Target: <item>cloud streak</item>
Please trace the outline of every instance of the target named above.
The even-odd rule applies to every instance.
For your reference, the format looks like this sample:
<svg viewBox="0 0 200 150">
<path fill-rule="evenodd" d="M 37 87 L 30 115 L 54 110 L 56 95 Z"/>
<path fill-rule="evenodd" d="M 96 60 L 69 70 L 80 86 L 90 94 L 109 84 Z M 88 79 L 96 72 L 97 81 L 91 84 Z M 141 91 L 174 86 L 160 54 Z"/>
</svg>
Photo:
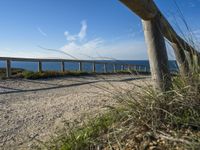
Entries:
<svg viewBox="0 0 200 150">
<path fill-rule="evenodd" d="M 39 27 L 37 27 L 38 32 L 45 37 L 47 37 L 47 34 Z"/>
</svg>

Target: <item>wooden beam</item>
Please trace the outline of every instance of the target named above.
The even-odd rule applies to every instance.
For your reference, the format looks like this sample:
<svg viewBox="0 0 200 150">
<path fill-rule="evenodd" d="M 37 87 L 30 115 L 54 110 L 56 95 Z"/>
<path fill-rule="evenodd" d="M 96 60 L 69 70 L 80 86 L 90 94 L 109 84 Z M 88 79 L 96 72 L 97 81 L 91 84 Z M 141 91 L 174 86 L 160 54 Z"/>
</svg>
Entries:
<svg viewBox="0 0 200 150">
<path fill-rule="evenodd" d="M 158 8 L 156 6 L 153 2 L 152 0 L 120 0 L 121 2 L 127 6 L 130 10 L 134 11 L 134 13 L 135 13 L 140 17 L 145 20 L 150 20 L 156 16 L 158 12 Z"/>
<path fill-rule="evenodd" d="M 144 20 L 150 20 L 154 18 L 155 16 L 159 17 L 160 23 L 160 29 L 167 40 L 172 43 L 174 47 L 181 49 L 179 50 L 175 50 L 176 57 L 181 57 L 183 56 L 183 58 L 177 60 L 178 63 L 185 68 L 187 68 L 187 64 L 185 59 L 182 52 L 180 52 L 184 50 L 189 52 L 190 54 L 190 56 L 196 55 L 200 61 L 200 54 L 194 47 L 189 44 L 177 34 L 170 24 L 164 16 L 157 7 L 153 0 L 119 0 L 124 4 L 131 10 Z M 189 58 L 192 59 L 194 58 Z M 184 60 L 185 60 L 185 61 L 181 61 Z M 185 64 L 186 66 L 184 66 Z"/>
<path fill-rule="evenodd" d="M 171 87 L 171 79 L 168 64 L 168 60 L 166 48 L 164 38 L 161 32 L 160 27 L 160 22 L 158 17 L 155 17 L 155 18 L 149 21 L 142 20 L 143 27 L 144 31 L 145 39 L 147 46 L 149 59 L 152 77 L 152 79 L 154 82 L 154 88 L 160 91 L 166 91 L 170 89 Z"/>
</svg>

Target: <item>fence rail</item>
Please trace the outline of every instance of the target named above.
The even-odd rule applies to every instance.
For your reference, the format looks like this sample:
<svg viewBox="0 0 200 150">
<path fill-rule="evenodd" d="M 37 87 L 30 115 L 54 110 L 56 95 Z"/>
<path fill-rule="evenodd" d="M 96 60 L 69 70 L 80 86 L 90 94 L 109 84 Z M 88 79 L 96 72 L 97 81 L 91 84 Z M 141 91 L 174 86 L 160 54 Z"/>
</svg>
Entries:
<svg viewBox="0 0 200 150">
<path fill-rule="evenodd" d="M 11 77 L 12 72 L 11 71 L 12 65 L 11 67 L 12 61 L 29 62 L 37 62 L 38 64 L 38 72 L 42 72 L 43 71 L 42 67 L 42 63 L 47 62 L 60 62 L 61 67 L 61 72 L 64 72 L 65 70 L 65 62 L 71 62 L 78 63 L 79 65 L 78 69 L 79 71 L 83 71 L 83 67 L 84 63 L 88 63 L 92 65 L 92 72 L 96 73 L 97 72 L 96 65 L 99 64 L 103 65 L 104 70 L 102 71 L 105 73 L 107 73 L 108 72 L 107 67 L 108 65 L 112 65 L 113 67 L 113 73 L 115 73 L 118 71 L 130 70 L 134 70 L 140 72 L 148 72 L 148 66 L 145 65 L 131 64 L 116 62 L 112 62 L 96 60 L 81 60 L 63 59 L 52 59 L 34 58 L 23 58 L 5 57 L 0 57 L 0 61 L 5 61 L 6 63 L 5 67 L 6 69 L 6 77 Z M 117 66 L 120 66 L 120 69 L 117 69 Z"/>
<path fill-rule="evenodd" d="M 186 41 L 180 36 L 176 32 L 168 21 L 157 6 L 154 0 L 118 0 L 121 2 L 134 13 L 140 17 L 143 25 L 144 35 L 147 47 L 147 51 L 149 56 L 150 67 L 151 69 L 152 79 L 154 82 L 154 89 L 161 91 L 167 91 L 171 89 L 172 85 L 169 67 L 168 64 L 168 57 L 164 40 L 167 39 L 173 49 L 180 72 L 183 77 L 188 76 L 194 71 L 194 65 L 200 65 L 200 52 L 195 48 L 194 44 Z M 196 59 L 194 62 L 194 58 Z"/>
</svg>

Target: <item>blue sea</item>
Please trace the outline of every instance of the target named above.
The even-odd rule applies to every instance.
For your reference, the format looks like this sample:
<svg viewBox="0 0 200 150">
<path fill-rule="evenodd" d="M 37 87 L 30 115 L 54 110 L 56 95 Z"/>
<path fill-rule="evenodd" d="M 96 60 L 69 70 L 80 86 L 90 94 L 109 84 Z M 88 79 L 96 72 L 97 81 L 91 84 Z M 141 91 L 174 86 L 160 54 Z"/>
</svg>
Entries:
<svg viewBox="0 0 200 150">
<path fill-rule="evenodd" d="M 36 72 L 38 69 L 38 63 L 36 62 L 28 62 L 12 61 L 11 63 L 11 67 L 14 68 L 20 68 Z M 150 70 L 149 67 L 149 61 L 147 60 L 125 60 L 115 61 L 107 60 L 103 60 L 99 62 L 115 62 L 121 64 L 128 64 L 143 65 L 148 66 L 148 69 L 146 70 Z M 45 71 L 60 71 L 61 69 L 61 63 L 57 62 L 42 62 L 42 70 Z M 65 62 L 65 70 L 75 71 L 79 69 L 79 65 L 78 62 Z M 90 72 L 92 71 L 92 64 L 90 63 L 83 63 L 83 71 Z M 173 70 L 178 70 L 176 61 L 169 61 L 170 70 L 175 71 Z M 104 67 L 103 64 L 96 64 L 96 72 L 102 72 L 104 71 Z M 113 70 L 113 66 L 111 65 L 107 65 L 107 67 L 106 67 L 108 72 L 112 72 Z M 0 61 L 0 68 L 5 68 L 5 61 Z M 116 66 L 116 70 L 120 70 L 122 66 L 118 65 Z M 142 67 L 141 69 L 143 69 Z"/>
</svg>

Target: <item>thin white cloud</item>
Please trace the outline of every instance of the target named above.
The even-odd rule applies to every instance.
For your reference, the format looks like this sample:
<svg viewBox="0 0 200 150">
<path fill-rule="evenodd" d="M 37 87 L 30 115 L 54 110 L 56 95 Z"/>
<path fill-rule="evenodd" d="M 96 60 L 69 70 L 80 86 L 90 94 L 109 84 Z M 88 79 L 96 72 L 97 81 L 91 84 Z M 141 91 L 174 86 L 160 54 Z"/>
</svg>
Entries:
<svg viewBox="0 0 200 150">
<path fill-rule="evenodd" d="M 103 43 L 103 39 L 99 38 L 97 38 L 89 40 L 85 40 L 87 33 L 87 23 L 84 19 L 81 23 L 81 25 L 80 32 L 76 34 L 72 35 L 68 32 L 70 31 L 65 31 L 64 34 L 66 38 L 67 42 L 67 43 L 59 49 L 69 54 L 71 54 L 77 58 L 81 58 L 83 54 L 89 54 L 93 53 L 94 50 L 102 46 L 104 42 Z"/>
<path fill-rule="evenodd" d="M 82 40 L 85 38 L 87 30 L 87 23 L 84 19 L 84 21 L 82 21 L 81 25 L 82 23 L 82 25 L 81 29 L 78 35 L 79 39 Z"/>
<path fill-rule="evenodd" d="M 42 35 L 46 37 L 47 37 L 47 34 L 39 27 L 37 27 L 38 32 Z"/>
<path fill-rule="evenodd" d="M 68 32 L 70 31 L 65 31 L 64 34 L 67 40 L 67 41 L 72 42 L 77 40 L 81 41 L 86 37 L 87 31 L 87 24 L 86 20 L 83 20 L 81 23 L 81 28 L 79 33 L 72 35 Z"/>
<path fill-rule="evenodd" d="M 77 39 L 77 35 L 70 35 L 68 31 L 65 31 L 64 34 L 67 40 L 67 41 L 71 42 L 76 40 Z"/>
<path fill-rule="evenodd" d="M 65 45 L 61 48 L 62 51 L 72 54 L 79 55 L 80 57 L 81 53 L 87 53 L 93 51 L 99 47 L 101 47 L 103 43 L 103 40 L 99 38 L 98 38 L 82 43 L 78 43 L 75 41 L 70 42 Z"/>
</svg>

